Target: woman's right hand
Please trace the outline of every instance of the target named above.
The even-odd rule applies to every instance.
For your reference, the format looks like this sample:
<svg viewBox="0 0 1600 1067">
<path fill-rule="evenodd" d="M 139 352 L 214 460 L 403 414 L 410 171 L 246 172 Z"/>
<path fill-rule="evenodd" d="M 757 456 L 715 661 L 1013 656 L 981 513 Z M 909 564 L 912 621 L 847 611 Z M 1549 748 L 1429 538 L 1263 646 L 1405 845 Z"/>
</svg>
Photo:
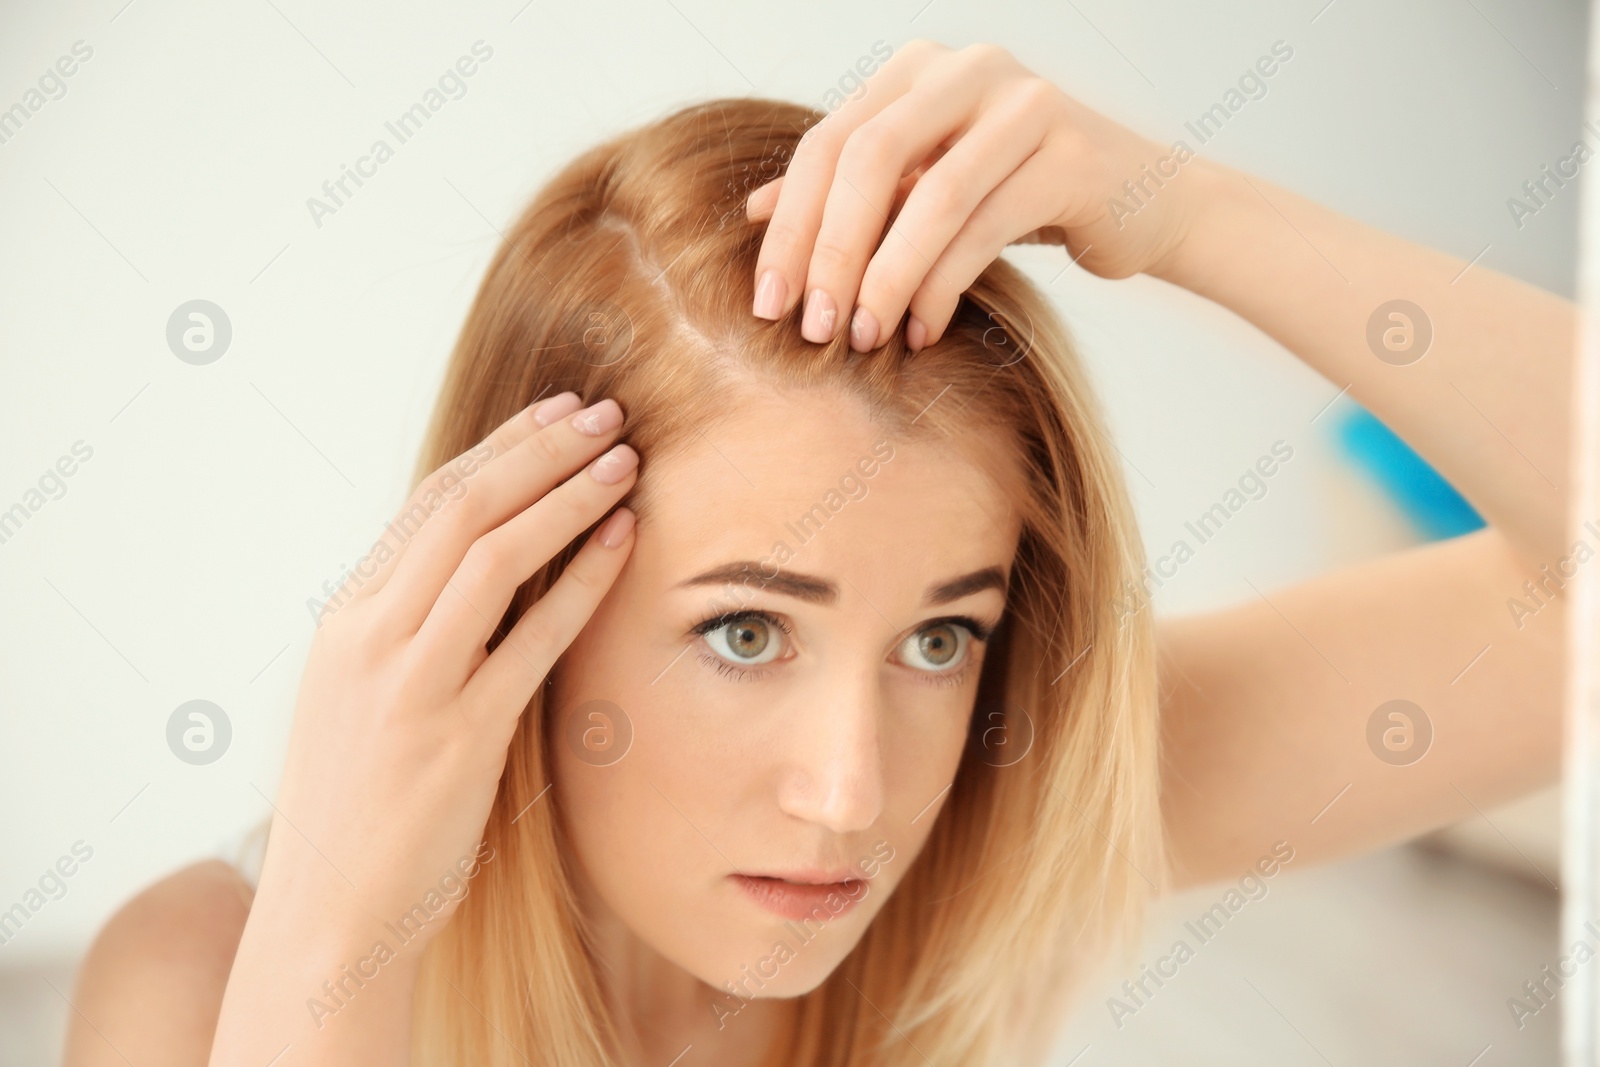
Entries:
<svg viewBox="0 0 1600 1067">
<path fill-rule="evenodd" d="M 353 574 L 319 621 L 298 695 L 286 763 L 255 903 L 340 923 L 361 946 L 422 904 L 430 917 L 420 939 L 434 937 L 464 895 L 449 900 L 447 876 L 477 871 L 481 838 L 519 717 L 554 663 L 586 623 L 631 552 L 634 515 L 621 507 L 599 528 L 546 594 L 528 609 L 491 656 L 485 647 L 519 586 L 615 504 L 636 482 L 638 454 L 624 443 L 605 451 L 619 435 L 624 413 L 613 399 L 580 411 L 576 394 L 564 393 L 517 413 L 481 444 L 426 478 L 387 529 L 384 545 L 409 530 L 408 539 L 365 580 Z"/>
<path fill-rule="evenodd" d="M 1162 270 L 1184 240 L 1198 197 L 1193 182 L 1173 181 L 1192 151 L 1176 152 L 1091 109 L 993 43 L 977 43 L 956 49 L 922 38 L 907 43 L 865 81 L 865 90 L 806 130 L 784 174 L 750 193 L 746 217 L 768 221 L 755 270 L 755 315 L 781 319 L 805 298 L 801 327 L 804 337 L 820 344 L 849 328 L 854 351 L 873 351 L 893 333 L 907 311 L 906 340 L 913 350 L 938 340 L 948 325 L 961 296 L 1010 243 L 1060 243 L 1083 268 L 1109 279 Z M 1129 194 L 1135 183 L 1144 183 L 1144 196 Z"/>
</svg>

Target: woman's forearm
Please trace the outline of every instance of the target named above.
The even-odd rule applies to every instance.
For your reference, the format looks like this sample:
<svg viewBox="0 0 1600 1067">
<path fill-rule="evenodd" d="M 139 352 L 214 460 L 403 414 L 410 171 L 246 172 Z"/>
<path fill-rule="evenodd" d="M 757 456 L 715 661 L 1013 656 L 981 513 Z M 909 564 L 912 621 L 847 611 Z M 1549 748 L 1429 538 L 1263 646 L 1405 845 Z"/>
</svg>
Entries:
<svg viewBox="0 0 1600 1067">
<path fill-rule="evenodd" d="M 400 945 L 391 929 L 363 921 L 337 921 L 329 907 L 281 899 L 257 894 L 228 979 L 209 1061 L 210 1067 L 299 1067 L 356 1063 L 402 1067 L 409 1061 L 412 995 L 416 984 L 419 949 Z"/>
<path fill-rule="evenodd" d="M 1151 273 L 1224 305 L 1266 332 L 1379 417 L 1438 470 L 1535 567 L 1564 555 L 1572 358 L 1576 341 L 1576 307 L 1567 300 L 1523 282 L 1375 229 L 1263 180 L 1210 160 L 1196 159 L 1185 165 L 1192 209 L 1186 234 L 1170 256 Z M 1421 358 L 1414 358 L 1423 322 L 1414 315 L 1371 323 L 1380 306 L 1403 299 L 1421 308 L 1431 326 L 1432 340 Z"/>
</svg>

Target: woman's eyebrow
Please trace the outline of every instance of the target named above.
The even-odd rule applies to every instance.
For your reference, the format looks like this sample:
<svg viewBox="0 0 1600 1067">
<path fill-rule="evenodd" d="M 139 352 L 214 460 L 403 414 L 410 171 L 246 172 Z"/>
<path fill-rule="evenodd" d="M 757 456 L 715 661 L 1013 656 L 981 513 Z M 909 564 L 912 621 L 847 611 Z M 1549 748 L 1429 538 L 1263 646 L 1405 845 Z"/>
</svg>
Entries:
<svg viewBox="0 0 1600 1067">
<path fill-rule="evenodd" d="M 763 563 L 755 561 L 734 561 L 716 567 L 678 583 L 676 588 L 733 583 L 742 584 L 825 606 L 834 604 L 838 600 L 839 588 L 833 581 L 813 575 L 784 570 L 770 577 L 762 573 Z M 992 588 L 1005 592 L 1008 582 L 1003 567 L 992 565 L 958 577 L 931 585 L 924 594 L 923 605 L 930 606 L 944 604 L 978 592 Z"/>
</svg>

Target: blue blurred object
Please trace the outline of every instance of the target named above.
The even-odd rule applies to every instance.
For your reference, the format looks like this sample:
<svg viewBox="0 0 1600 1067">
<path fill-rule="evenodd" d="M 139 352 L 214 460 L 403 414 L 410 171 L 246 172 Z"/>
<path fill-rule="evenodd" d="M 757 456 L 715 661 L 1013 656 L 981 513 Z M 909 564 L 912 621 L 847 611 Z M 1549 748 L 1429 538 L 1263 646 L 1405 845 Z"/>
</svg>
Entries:
<svg viewBox="0 0 1600 1067">
<path fill-rule="evenodd" d="M 1333 432 L 1345 455 L 1375 480 L 1397 504 L 1419 533 L 1428 540 L 1443 540 L 1473 531 L 1486 525 L 1479 513 L 1431 466 L 1375 416 L 1358 403 L 1335 426 Z"/>
</svg>

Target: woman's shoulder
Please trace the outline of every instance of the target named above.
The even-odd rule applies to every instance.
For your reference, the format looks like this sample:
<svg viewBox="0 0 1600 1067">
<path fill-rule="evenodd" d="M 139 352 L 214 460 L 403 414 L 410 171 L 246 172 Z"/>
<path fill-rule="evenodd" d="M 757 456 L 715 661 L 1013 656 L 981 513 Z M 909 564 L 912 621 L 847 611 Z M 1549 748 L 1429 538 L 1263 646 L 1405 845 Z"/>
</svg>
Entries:
<svg viewBox="0 0 1600 1067">
<path fill-rule="evenodd" d="M 223 858 L 209 858 L 181 868 L 146 886 L 118 909 L 100 929 L 78 971 L 65 1060 L 67 1067 L 99 1063 L 114 1050 L 139 1062 L 206 1064 L 223 994 L 255 892 L 239 867 Z"/>
<path fill-rule="evenodd" d="M 86 966 L 101 949 L 123 947 L 163 946 L 162 956 L 170 960 L 181 945 L 197 948 L 233 940 L 228 953 L 230 959 L 255 894 L 237 867 L 223 859 L 213 857 L 192 863 L 149 884 L 122 905 L 101 928 L 85 961 Z"/>
</svg>

